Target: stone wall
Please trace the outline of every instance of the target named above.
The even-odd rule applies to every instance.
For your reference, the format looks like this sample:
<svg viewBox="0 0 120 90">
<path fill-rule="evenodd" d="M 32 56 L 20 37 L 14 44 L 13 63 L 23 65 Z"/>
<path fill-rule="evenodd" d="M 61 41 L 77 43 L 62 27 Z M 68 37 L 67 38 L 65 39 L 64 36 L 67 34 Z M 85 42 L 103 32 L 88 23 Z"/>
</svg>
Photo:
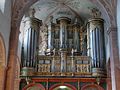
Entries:
<svg viewBox="0 0 120 90">
<path fill-rule="evenodd" d="M 5 7 L 4 7 L 4 10 L 2 11 L 0 10 L 0 31 L 2 35 L 5 43 L 5 48 L 6 48 L 6 60 L 8 56 L 8 49 L 9 49 L 9 36 L 10 36 L 10 29 L 11 29 L 11 0 L 8 0 L 5 2 Z M 5 11 L 3 12 L 3 11 Z"/>
</svg>

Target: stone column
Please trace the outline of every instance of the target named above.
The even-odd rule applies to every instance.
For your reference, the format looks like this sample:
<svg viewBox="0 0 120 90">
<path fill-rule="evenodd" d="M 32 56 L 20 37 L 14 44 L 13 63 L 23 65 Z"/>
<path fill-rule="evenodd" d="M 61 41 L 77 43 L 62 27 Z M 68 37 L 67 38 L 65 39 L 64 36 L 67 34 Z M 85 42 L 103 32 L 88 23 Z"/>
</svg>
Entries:
<svg viewBox="0 0 120 90">
<path fill-rule="evenodd" d="M 105 58 L 105 52 L 104 37 L 104 20 L 100 18 L 91 18 L 93 19 L 89 19 L 88 25 L 88 29 L 87 31 L 89 35 L 88 34 L 89 42 L 88 40 L 89 48 L 90 48 L 88 52 L 92 58 L 92 75 L 95 76 L 104 76 L 105 74 L 105 61 L 106 63 Z"/>
<path fill-rule="evenodd" d="M 8 64 L 8 67 L 6 71 L 6 79 L 5 82 L 6 80 L 5 85 L 5 90 L 14 90 L 14 86 L 15 74 L 15 68 L 17 57 L 18 56 L 15 56 L 17 52 L 16 52 L 12 50 L 10 50 L 9 54 L 10 52 L 9 56 L 9 60 L 10 60 Z M 17 43 L 15 43 L 12 45 L 16 44 L 17 46 Z M 13 33 L 12 35 L 14 35 Z"/>
<path fill-rule="evenodd" d="M 5 84 L 6 80 L 5 82 L 6 71 L 6 67 L 2 65 L 0 65 L 0 73 L 1 71 L 0 76 L 1 76 L 0 79 L 0 90 L 4 90 L 5 88 Z"/>
<path fill-rule="evenodd" d="M 112 86 L 112 90 L 119 90 L 120 88 L 120 64 L 119 60 L 118 47 L 117 31 L 117 28 L 113 27 L 109 28 L 108 34 L 109 36 L 110 52 L 110 56 L 111 66 L 111 76 Z"/>
<path fill-rule="evenodd" d="M 107 78 L 106 81 L 107 85 L 107 89 L 105 90 L 112 90 L 111 78 Z"/>
</svg>

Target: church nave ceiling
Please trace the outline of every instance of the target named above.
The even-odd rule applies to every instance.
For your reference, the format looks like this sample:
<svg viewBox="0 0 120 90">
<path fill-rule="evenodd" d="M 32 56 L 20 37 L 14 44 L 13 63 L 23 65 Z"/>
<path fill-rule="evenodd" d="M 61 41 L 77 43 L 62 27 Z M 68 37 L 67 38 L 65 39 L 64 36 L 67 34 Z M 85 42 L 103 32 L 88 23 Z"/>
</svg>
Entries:
<svg viewBox="0 0 120 90">
<path fill-rule="evenodd" d="M 95 8 L 96 8 L 96 6 L 88 0 L 41 0 L 37 2 L 31 6 L 31 9 L 34 8 L 36 12 L 35 15 L 35 17 L 43 21 L 43 23 L 46 23 L 47 22 L 49 17 L 51 16 L 55 17 L 53 18 L 56 19 L 60 17 L 67 17 L 73 20 L 75 16 L 79 17 L 84 21 L 88 19 L 88 17 L 89 19 L 91 15 L 90 14 L 90 9 Z"/>
</svg>

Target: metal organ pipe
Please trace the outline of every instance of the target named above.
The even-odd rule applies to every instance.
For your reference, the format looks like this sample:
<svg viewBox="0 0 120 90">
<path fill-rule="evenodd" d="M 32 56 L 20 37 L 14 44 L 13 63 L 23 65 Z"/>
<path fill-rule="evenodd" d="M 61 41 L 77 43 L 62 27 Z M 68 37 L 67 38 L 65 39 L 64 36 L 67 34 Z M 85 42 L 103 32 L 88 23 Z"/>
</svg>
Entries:
<svg viewBox="0 0 120 90">
<path fill-rule="evenodd" d="M 62 19 L 62 17 L 58 19 L 58 20 L 60 24 L 60 48 L 63 49 L 67 49 L 69 47 L 67 46 L 68 40 L 68 34 L 67 25 L 70 21 L 70 19 L 63 17 Z"/>
<path fill-rule="evenodd" d="M 67 62 L 67 54 L 68 44 L 67 46 L 68 42 L 68 34 L 67 25 L 69 24 L 70 20 L 71 19 L 64 17 L 62 17 L 57 20 L 57 21 L 60 25 L 60 37 L 59 35 L 60 39 L 60 51 L 61 65 L 61 72 L 66 72 L 67 70 L 67 64 L 66 66 Z"/>
<path fill-rule="evenodd" d="M 35 59 L 36 53 L 38 46 L 39 29 L 40 27 L 41 21 L 36 18 L 32 17 L 26 17 L 25 22 L 25 34 L 23 44 L 23 49 L 22 50 L 24 51 L 21 51 L 25 54 L 23 55 L 24 57 L 24 62 L 22 62 L 25 68 L 26 67 L 34 67 L 35 65 L 34 66 L 35 62 Z"/>
<path fill-rule="evenodd" d="M 50 51 L 54 49 L 54 25 L 51 21 L 48 25 L 48 50 Z"/>
<path fill-rule="evenodd" d="M 105 50 L 104 46 L 105 48 L 104 41 L 104 20 L 100 18 L 92 18 L 94 19 L 90 19 L 88 22 L 87 27 L 87 34 L 90 34 L 86 36 L 88 36 L 88 47 L 89 45 L 88 49 L 89 47 L 88 52 L 89 55 L 92 59 L 92 72 L 93 76 L 104 76 L 105 74 Z"/>
<path fill-rule="evenodd" d="M 79 33 L 80 28 L 79 24 L 79 20 L 76 18 L 74 25 L 74 30 L 73 43 L 74 41 L 73 45 L 75 52 L 80 52 L 80 31 Z"/>
</svg>

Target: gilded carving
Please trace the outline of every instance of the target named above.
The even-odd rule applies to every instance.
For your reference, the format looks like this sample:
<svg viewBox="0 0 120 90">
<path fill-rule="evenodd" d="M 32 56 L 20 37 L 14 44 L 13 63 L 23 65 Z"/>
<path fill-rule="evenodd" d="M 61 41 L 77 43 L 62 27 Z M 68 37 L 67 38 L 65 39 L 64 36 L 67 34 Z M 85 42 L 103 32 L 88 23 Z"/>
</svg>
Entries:
<svg viewBox="0 0 120 90">
<path fill-rule="evenodd" d="M 60 57 L 58 56 L 52 57 L 52 59 L 51 56 L 48 56 L 49 59 L 51 58 L 51 61 L 52 61 L 55 59 L 54 64 L 54 70 L 50 70 L 53 68 L 51 68 L 52 66 L 52 62 L 51 63 L 47 64 L 39 64 L 38 62 L 38 68 L 37 75 L 43 76 L 50 75 L 51 76 L 52 74 L 52 76 L 56 75 L 59 76 L 63 75 L 68 76 L 79 75 L 83 74 L 87 75 L 89 73 L 90 75 L 91 71 L 90 68 L 91 70 L 91 65 L 90 58 L 86 56 L 83 57 L 79 56 L 74 56 L 74 58 L 70 56 L 67 56 L 67 61 L 66 68 L 67 66 L 66 72 L 61 72 L 61 70 Z M 48 59 L 44 57 L 47 57 L 45 56 L 41 57 L 43 58 L 39 58 L 39 62 L 40 60 L 44 60 L 44 62 Z M 80 62 L 84 62 L 82 61 L 86 61 L 89 62 L 85 64 L 83 63 L 77 63 Z M 72 64 L 74 63 L 70 61 L 73 59 L 75 65 Z M 74 69 L 74 75 L 73 72 L 73 67 Z"/>
<path fill-rule="evenodd" d="M 45 55 L 45 51 L 47 50 L 47 28 L 43 26 L 40 28 L 40 30 L 39 43 L 39 55 Z"/>
</svg>

